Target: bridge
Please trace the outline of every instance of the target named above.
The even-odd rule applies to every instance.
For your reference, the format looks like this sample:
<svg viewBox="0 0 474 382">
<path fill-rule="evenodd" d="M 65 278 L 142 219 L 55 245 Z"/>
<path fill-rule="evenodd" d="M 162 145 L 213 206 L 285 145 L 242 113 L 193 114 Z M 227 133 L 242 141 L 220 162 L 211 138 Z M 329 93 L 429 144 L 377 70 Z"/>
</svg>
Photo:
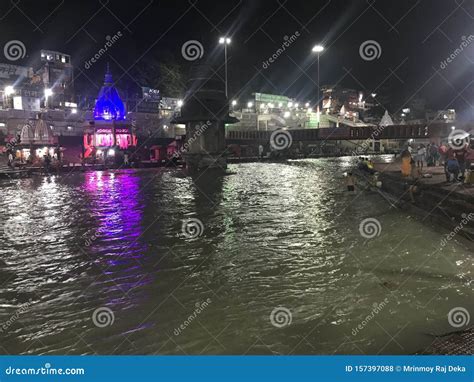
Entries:
<svg viewBox="0 0 474 382">
<path fill-rule="evenodd" d="M 397 140 L 419 139 L 434 141 L 438 143 L 447 138 L 452 130 L 452 124 L 440 123 L 435 123 L 404 125 L 377 126 L 369 126 L 345 125 L 338 127 L 303 129 L 287 129 L 294 141 L 322 141 L 345 140 L 352 141 L 373 139 L 378 140 L 382 139 Z M 226 142 L 229 144 L 249 144 L 253 142 L 258 144 L 268 142 L 273 131 L 269 130 L 256 130 L 238 131 L 230 129 L 226 131 Z M 474 132 L 474 123 L 467 124 L 456 124 L 456 129 L 463 130 L 467 132 Z"/>
</svg>

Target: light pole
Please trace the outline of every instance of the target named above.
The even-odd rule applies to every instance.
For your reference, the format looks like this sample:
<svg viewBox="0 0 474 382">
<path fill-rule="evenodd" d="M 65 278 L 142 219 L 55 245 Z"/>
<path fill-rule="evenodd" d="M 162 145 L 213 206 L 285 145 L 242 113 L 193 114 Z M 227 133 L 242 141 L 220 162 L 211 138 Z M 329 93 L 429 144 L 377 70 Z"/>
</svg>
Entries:
<svg viewBox="0 0 474 382">
<path fill-rule="evenodd" d="M 228 97 L 228 80 L 227 57 L 227 44 L 228 46 L 231 42 L 231 39 L 228 37 L 222 37 L 219 39 L 219 43 L 224 45 L 225 66 L 225 95 L 227 99 Z"/>
<path fill-rule="evenodd" d="M 318 121 L 318 128 L 319 126 L 319 121 L 321 112 L 320 103 L 320 54 L 324 49 L 325 48 L 321 45 L 315 45 L 312 49 L 312 51 L 317 53 L 317 104 L 317 108 L 319 112 Z"/>
<path fill-rule="evenodd" d="M 10 108 L 10 101 L 9 101 L 11 97 L 15 92 L 15 90 L 13 86 L 9 85 L 10 86 L 6 86 L 4 90 L 4 107 L 9 108 Z"/>
<path fill-rule="evenodd" d="M 48 109 L 49 107 L 49 99 L 53 94 L 53 93 L 52 89 L 48 88 L 46 88 L 44 89 L 45 101 L 45 108 Z"/>
</svg>

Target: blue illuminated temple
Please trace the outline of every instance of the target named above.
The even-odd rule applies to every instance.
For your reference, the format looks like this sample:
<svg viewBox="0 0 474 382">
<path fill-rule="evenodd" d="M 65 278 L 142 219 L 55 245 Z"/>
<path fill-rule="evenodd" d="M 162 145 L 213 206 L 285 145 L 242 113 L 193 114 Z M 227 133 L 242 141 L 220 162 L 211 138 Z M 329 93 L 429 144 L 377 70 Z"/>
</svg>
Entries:
<svg viewBox="0 0 474 382">
<path fill-rule="evenodd" d="M 112 75 L 108 66 L 107 71 L 105 75 L 104 82 L 97 99 L 94 110 L 94 120 L 121 120 L 125 119 L 126 115 L 124 103 L 121 99 L 117 90 L 113 85 Z"/>
</svg>

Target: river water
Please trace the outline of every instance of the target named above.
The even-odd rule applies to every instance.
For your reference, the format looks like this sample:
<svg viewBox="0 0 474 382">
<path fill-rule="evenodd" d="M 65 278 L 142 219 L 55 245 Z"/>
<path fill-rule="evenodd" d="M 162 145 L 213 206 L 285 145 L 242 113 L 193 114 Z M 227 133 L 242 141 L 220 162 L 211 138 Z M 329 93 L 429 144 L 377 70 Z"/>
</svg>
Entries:
<svg viewBox="0 0 474 382">
<path fill-rule="evenodd" d="M 353 163 L 351 158 L 294 160 L 286 163 L 254 163 L 229 165 L 229 174 L 223 177 L 205 176 L 193 179 L 174 169 L 119 170 L 1 181 L 0 218 L 0 353 L 18 354 L 410 354 L 428 346 L 433 340 L 432 335 L 458 330 L 447 320 L 450 310 L 472 306 L 472 244 L 457 236 L 441 246 L 441 237 L 450 232 L 429 225 L 392 207 L 375 192 L 364 191 L 351 195 L 345 191 L 343 175 Z M 361 222 L 371 218 L 372 227 L 361 231 Z"/>
</svg>

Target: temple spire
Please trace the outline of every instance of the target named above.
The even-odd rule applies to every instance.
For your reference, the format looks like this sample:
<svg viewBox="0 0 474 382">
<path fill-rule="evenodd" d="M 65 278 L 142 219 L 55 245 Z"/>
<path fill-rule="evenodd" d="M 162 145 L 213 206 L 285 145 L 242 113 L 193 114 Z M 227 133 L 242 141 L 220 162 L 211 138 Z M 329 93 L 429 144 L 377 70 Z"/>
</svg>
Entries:
<svg viewBox="0 0 474 382">
<path fill-rule="evenodd" d="M 106 71 L 104 79 L 104 85 L 112 85 L 113 83 L 112 74 L 110 70 L 110 66 L 108 61 L 107 64 Z"/>
</svg>

